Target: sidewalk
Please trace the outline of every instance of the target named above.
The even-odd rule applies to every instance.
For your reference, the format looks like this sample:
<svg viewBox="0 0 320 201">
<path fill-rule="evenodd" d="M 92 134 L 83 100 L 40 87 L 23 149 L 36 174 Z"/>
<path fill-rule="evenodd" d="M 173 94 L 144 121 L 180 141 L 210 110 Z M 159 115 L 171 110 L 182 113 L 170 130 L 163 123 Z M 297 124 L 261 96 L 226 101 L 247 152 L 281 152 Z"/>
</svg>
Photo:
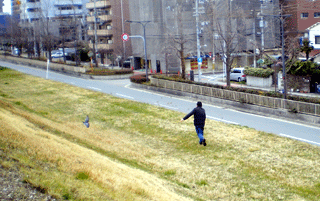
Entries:
<svg viewBox="0 0 320 201">
<path fill-rule="evenodd" d="M 258 87 L 248 86 L 244 84 L 240 84 L 232 82 L 231 85 L 231 87 L 240 88 L 247 88 L 260 90 L 267 91 L 279 91 L 279 89 L 275 89 L 275 87 L 264 88 Z M 320 93 L 306 93 L 292 92 L 288 90 L 287 93 L 289 95 L 301 96 L 305 97 L 309 97 L 318 98 L 320 99 Z M 217 79 L 216 81 L 211 84 L 217 84 L 223 86 L 227 86 L 226 82 L 221 79 Z M 204 82 L 206 81 L 201 81 Z"/>
</svg>

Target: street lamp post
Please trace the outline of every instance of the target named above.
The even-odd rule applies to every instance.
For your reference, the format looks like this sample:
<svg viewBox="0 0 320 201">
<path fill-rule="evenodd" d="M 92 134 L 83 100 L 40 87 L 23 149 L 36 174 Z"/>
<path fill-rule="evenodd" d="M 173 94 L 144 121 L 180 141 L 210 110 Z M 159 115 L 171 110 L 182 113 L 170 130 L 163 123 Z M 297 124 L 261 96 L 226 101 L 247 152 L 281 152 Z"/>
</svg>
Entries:
<svg viewBox="0 0 320 201">
<path fill-rule="evenodd" d="M 148 81 L 148 65 L 147 54 L 146 39 L 146 25 L 150 22 L 152 21 L 134 21 L 126 20 L 126 22 L 131 23 L 138 23 L 142 25 L 143 29 L 143 37 L 141 36 L 129 36 L 132 37 L 138 37 L 143 38 L 144 44 L 145 61 L 146 76 L 146 80 Z"/>
</svg>

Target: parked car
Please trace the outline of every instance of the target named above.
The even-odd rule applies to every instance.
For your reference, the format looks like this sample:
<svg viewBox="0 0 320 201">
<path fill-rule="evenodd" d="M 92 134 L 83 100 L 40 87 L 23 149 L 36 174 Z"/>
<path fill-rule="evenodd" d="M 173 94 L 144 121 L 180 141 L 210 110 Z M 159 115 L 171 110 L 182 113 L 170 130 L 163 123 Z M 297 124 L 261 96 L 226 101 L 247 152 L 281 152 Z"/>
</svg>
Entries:
<svg viewBox="0 0 320 201">
<path fill-rule="evenodd" d="M 59 58 L 63 57 L 63 52 L 61 51 L 52 51 L 51 56 L 53 58 Z M 66 56 L 69 54 L 65 53 L 65 57 Z"/>
<path fill-rule="evenodd" d="M 231 68 L 230 79 L 230 80 L 234 81 L 238 81 L 238 82 L 242 81 L 246 81 L 246 75 L 244 73 L 244 68 L 233 68 L 232 70 Z"/>
</svg>

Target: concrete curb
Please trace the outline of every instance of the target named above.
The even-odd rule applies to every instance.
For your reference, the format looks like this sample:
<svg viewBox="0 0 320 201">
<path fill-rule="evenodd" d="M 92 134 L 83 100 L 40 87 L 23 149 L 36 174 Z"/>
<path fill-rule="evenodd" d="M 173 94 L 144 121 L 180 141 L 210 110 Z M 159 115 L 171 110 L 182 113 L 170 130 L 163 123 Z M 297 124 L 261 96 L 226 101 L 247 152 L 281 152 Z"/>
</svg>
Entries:
<svg viewBox="0 0 320 201">
<path fill-rule="evenodd" d="M 308 115 L 299 113 L 293 113 L 283 109 L 275 109 L 261 106 L 253 105 L 222 99 L 207 96 L 185 92 L 168 89 L 151 86 L 143 85 L 144 84 L 131 83 L 131 87 L 142 89 L 163 93 L 170 94 L 176 96 L 183 96 L 188 97 L 196 101 L 200 100 L 206 103 L 217 105 L 234 109 L 242 112 L 260 115 L 262 116 L 271 117 L 281 118 L 281 119 L 294 121 L 300 123 L 305 123 L 313 126 L 320 127 L 320 117 L 312 115 Z"/>
<path fill-rule="evenodd" d="M 134 75 L 132 74 L 116 75 L 111 75 L 101 76 L 97 76 L 85 74 L 80 74 L 80 77 L 87 79 L 103 80 L 111 80 L 124 79 L 128 79 L 132 76 Z"/>
<path fill-rule="evenodd" d="M 53 71 L 78 77 L 81 77 L 85 79 L 107 80 L 126 79 L 128 79 L 135 74 L 131 73 L 133 74 L 113 75 L 100 76 L 84 74 L 87 68 L 83 67 L 77 67 L 65 64 L 51 63 L 50 66 L 50 71 Z M 4 61 L 16 64 L 19 64 L 33 67 L 37 68 L 46 69 L 47 62 L 43 61 L 35 60 L 23 58 L 8 56 L 4 56 L 0 55 L 0 58 Z"/>
</svg>

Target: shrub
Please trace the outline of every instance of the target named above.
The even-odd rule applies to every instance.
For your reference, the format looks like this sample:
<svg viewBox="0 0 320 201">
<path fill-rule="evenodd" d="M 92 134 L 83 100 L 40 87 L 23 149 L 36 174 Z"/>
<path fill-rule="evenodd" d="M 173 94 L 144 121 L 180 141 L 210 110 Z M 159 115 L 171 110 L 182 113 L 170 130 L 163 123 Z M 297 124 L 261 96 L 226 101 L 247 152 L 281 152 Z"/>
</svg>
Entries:
<svg viewBox="0 0 320 201">
<path fill-rule="evenodd" d="M 266 69 L 262 68 L 246 68 L 244 71 L 245 74 L 249 76 L 261 77 L 266 78 L 272 75 L 274 71 L 275 70 L 273 70 L 269 68 Z"/>
<path fill-rule="evenodd" d="M 109 69 L 95 69 L 92 71 L 87 71 L 86 74 L 95 75 L 115 75 L 130 74 L 134 72 L 130 69 L 113 70 Z"/>
<path fill-rule="evenodd" d="M 130 77 L 131 82 L 138 83 L 140 84 L 141 83 L 147 82 L 146 75 L 144 74 L 140 75 L 134 75 Z"/>
<path fill-rule="evenodd" d="M 288 71 L 288 74 L 300 76 L 305 76 L 316 75 L 314 74 L 320 75 L 320 66 L 313 62 L 309 61 L 298 61 L 294 63 Z"/>
</svg>

